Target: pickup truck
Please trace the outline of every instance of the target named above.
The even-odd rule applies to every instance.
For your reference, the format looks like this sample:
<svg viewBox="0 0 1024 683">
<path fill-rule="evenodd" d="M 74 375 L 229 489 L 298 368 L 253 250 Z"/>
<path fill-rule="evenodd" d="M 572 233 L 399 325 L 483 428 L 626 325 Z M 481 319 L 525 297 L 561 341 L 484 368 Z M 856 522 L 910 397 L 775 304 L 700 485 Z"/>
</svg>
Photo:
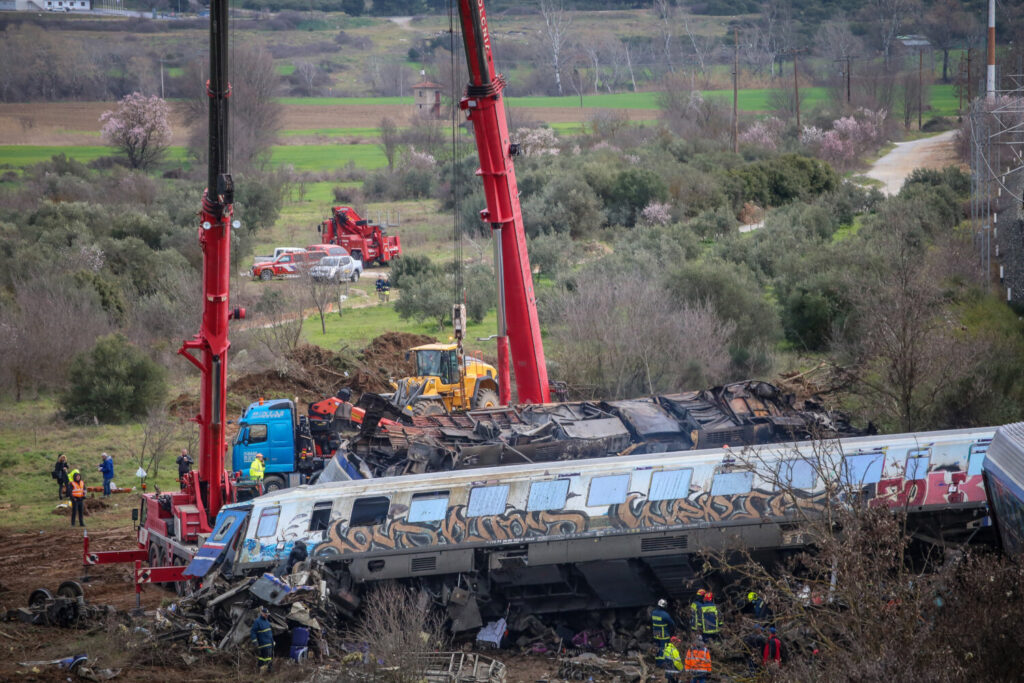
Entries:
<svg viewBox="0 0 1024 683">
<path fill-rule="evenodd" d="M 296 277 L 300 275 L 300 269 L 305 268 L 319 260 L 304 250 L 288 251 L 281 253 L 272 260 L 268 261 L 257 261 L 252 267 L 250 272 L 252 277 L 259 280 L 268 281 L 276 277 Z M 322 253 L 315 255 L 322 257 Z"/>
</svg>

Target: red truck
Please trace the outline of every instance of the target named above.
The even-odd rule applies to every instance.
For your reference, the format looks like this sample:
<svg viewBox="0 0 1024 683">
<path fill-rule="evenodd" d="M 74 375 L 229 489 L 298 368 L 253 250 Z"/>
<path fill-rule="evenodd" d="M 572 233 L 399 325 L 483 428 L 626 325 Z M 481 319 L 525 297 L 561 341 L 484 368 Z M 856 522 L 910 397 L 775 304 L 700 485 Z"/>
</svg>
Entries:
<svg viewBox="0 0 1024 683">
<path fill-rule="evenodd" d="M 347 249 L 352 258 L 361 260 L 367 267 L 375 262 L 381 265 L 386 265 L 393 259 L 401 256 L 401 242 L 398 236 L 385 234 L 384 227 L 364 219 L 351 207 L 343 206 L 332 207 L 331 217 L 321 223 L 318 227 L 321 237 L 322 243 L 339 245 Z"/>
</svg>

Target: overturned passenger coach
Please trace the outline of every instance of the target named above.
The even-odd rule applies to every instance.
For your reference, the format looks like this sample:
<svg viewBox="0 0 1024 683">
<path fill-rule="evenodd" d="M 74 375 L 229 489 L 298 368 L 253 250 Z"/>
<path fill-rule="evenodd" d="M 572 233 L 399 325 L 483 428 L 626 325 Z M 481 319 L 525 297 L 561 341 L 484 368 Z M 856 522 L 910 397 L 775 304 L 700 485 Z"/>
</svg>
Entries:
<svg viewBox="0 0 1024 683">
<path fill-rule="evenodd" d="M 679 595 L 691 573 L 689 557 L 700 550 L 737 547 L 781 553 L 801 547 L 800 520 L 824 509 L 827 497 L 841 490 L 863 504 L 902 508 L 930 542 L 961 541 L 983 525 L 987 509 L 980 467 L 994 430 L 986 429 L 859 438 L 830 442 L 783 444 L 521 465 L 370 480 L 342 481 L 281 491 L 223 509 L 209 540 L 185 574 L 202 577 L 228 553 L 233 572 L 264 572 L 286 556 L 296 541 L 304 540 L 312 557 L 324 561 L 334 596 L 356 608 L 362 584 L 387 579 L 415 581 L 449 609 L 455 630 L 468 629 L 511 606 L 533 613 L 649 604 L 658 595 Z"/>
</svg>

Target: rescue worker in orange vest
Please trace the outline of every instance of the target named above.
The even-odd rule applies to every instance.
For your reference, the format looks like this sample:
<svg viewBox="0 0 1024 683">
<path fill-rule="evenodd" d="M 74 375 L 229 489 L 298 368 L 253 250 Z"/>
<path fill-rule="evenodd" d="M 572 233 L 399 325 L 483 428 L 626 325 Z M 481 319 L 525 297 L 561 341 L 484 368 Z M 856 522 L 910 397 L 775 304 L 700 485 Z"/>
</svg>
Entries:
<svg viewBox="0 0 1024 683">
<path fill-rule="evenodd" d="M 694 645 L 686 652 L 684 664 L 686 673 L 690 676 L 690 683 L 705 683 L 712 670 L 712 666 L 710 652 L 701 636 L 696 636 Z"/>
<path fill-rule="evenodd" d="M 656 608 L 652 610 L 651 615 L 652 627 L 652 636 L 655 642 L 656 650 L 656 663 L 661 664 L 664 656 L 665 646 L 669 641 L 670 637 L 675 634 L 676 624 L 667 610 L 668 606 L 668 602 L 664 599 L 660 599 L 657 604 Z"/>
<path fill-rule="evenodd" d="M 670 683 L 674 683 L 679 672 L 683 670 L 684 666 L 678 647 L 681 643 L 680 637 L 672 636 L 669 641 L 665 644 L 661 658 L 661 663 L 665 670 L 666 680 Z"/>
<path fill-rule="evenodd" d="M 71 510 L 71 526 L 75 526 L 75 519 L 77 514 L 80 526 L 85 527 L 84 520 L 84 502 L 86 494 L 85 484 L 80 473 L 76 471 L 70 484 Z"/>
</svg>

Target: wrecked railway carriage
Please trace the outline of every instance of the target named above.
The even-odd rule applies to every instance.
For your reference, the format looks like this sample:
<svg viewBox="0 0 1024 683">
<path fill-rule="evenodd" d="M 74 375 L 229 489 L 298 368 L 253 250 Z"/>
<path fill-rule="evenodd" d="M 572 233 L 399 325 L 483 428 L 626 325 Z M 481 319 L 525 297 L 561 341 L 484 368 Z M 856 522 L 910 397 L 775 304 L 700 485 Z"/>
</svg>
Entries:
<svg viewBox="0 0 1024 683">
<path fill-rule="evenodd" d="M 869 432 L 855 429 L 844 414 L 826 410 L 818 401 L 797 402 L 793 396 L 764 381 L 744 381 L 705 390 L 625 400 L 543 404 L 475 411 L 463 414 L 405 417 L 382 395 L 365 394 L 358 405 L 366 410 L 362 430 L 349 444 L 349 452 L 366 467 L 365 473 L 375 477 L 534 462 L 660 453 L 730 445 L 734 447 L 822 438 L 861 436 Z"/>
<path fill-rule="evenodd" d="M 413 583 L 448 611 L 453 631 L 472 629 L 488 619 L 568 611 L 623 608 L 648 605 L 659 596 L 682 597 L 694 572 L 689 559 L 701 550 L 746 547 L 760 553 L 785 553 L 802 548 L 801 521 L 824 511 L 837 494 L 868 505 L 906 510 L 909 527 L 928 543 L 961 542 L 981 526 L 986 512 L 980 465 L 994 430 L 989 429 L 853 438 L 839 441 L 768 445 L 512 465 L 302 486 L 223 508 L 211 536 L 185 573 L 202 577 L 223 562 L 237 574 L 258 574 L 277 564 L 301 539 L 320 568 L 331 600 L 348 613 L 358 609 L 363 588 L 370 582 L 393 579 Z"/>
</svg>

